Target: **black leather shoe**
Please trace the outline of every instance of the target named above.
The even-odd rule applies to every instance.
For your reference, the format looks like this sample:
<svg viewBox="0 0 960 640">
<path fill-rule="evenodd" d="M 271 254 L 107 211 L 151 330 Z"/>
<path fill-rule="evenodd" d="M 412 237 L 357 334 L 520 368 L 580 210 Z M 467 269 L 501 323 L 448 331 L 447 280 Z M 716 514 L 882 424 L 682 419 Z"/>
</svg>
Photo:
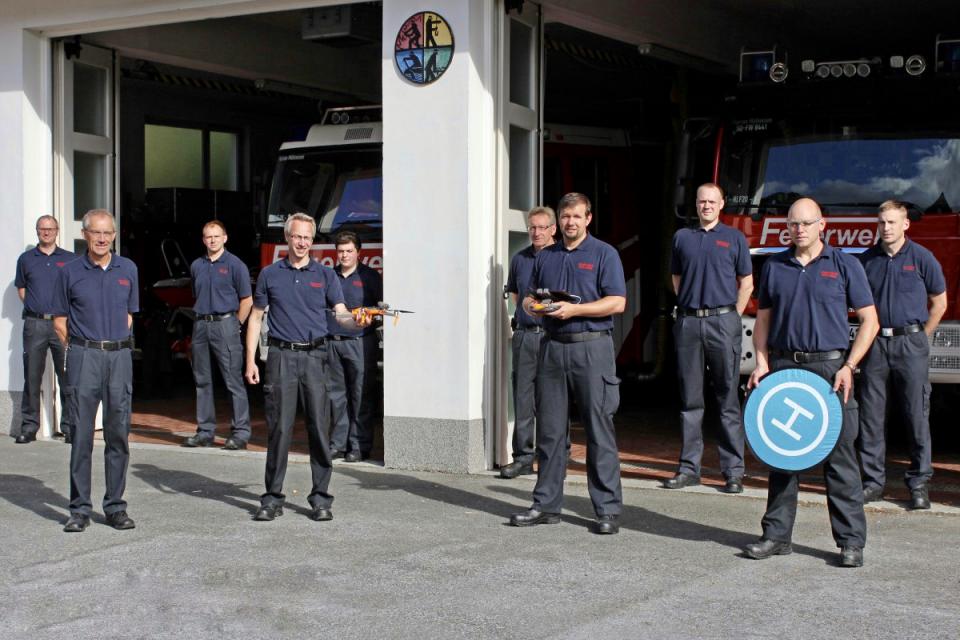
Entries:
<svg viewBox="0 0 960 640">
<path fill-rule="evenodd" d="M 850 546 L 852 547 L 843 547 L 841 550 L 839 566 L 851 568 L 863 566 L 863 553 L 862 548 Z"/>
<path fill-rule="evenodd" d="M 266 505 L 260 507 L 252 518 L 257 521 L 271 521 L 283 515 L 282 505 Z"/>
<path fill-rule="evenodd" d="M 247 441 L 242 441 L 231 437 L 226 440 L 223 446 L 223 449 L 228 450 L 241 450 L 247 448 Z"/>
<path fill-rule="evenodd" d="M 864 504 L 877 501 L 882 500 L 883 487 L 875 485 L 870 485 L 863 488 Z"/>
<path fill-rule="evenodd" d="M 361 461 L 361 455 L 359 451 L 355 450 L 352 450 L 344 455 L 344 461 L 347 462 L 352 463 Z"/>
<path fill-rule="evenodd" d="M 692 475 L 682 473 L 678 473 L 673 477 L 663 482 L 663 487 L 670 489 L 678 489 L 690 486 L 695 486 L 700 484 L 700 478 Z"/>
<path fill-rule="evenodd" d="M 500 470 L 500 477 L 506 479 L 512 479 L 522 475 L 528 475 L 534 473 L 533 465 L 532 461 L 530 462 L 515 461 L 504 466 Z"/>
<path fill-rule="evenodd" d="M 196 434 L 187 438 L 183 441 L 182 446 L 187 447 L 211 447 L 214 443 L 214 439 L 201 434 Z"/>
<path fill-rule="evenodd" d="M 510 525 L 519 527 L 532 526 L 542 524 L 556 524 L 560 522 L 560 515 L 557 513 L 550 513 L 542 512 L 532 507 L 526 511 L 514 514 L 510 517 Z"/>
<path fill-rule="evenodd" d="M 134 520 L 127 515 L 126 511 L 119 511 L 106 515 L 106 523 L 115 529 L 122 530 L 132 529 L 136 527 Z"/>
<path fill-rule="evenodd" d="M 341 459 L 345 457 L 345 452 L 341 450 L 333 449 L 330 452 L 330 456 L 331 460 Z"/>
<path fill-rule="evenodd" d="M 63 532 L 83 532 L 89 525 L 90 521 L 90 517 L 80 514 L 71 514 L 71 515 L 63 527 Z"/>
<path fill-rule="evenodd" d="M 332 511 L 328 508 L 320 507 L 315 507 L 310 514 L 310 518 L 315 521 L 328 521 L 333 519 Z"/>
<path fill-rule="evenodd" d="M 19 434 L 15 439 L 15 444 L 24 444 L 32 442 L 36 440 L 36 434 L 29 435 L 25 434 Z"/>
<path fill-rule="evenodd" d="M 72 438 L 70 434 L 65 432 L 61 435 L 63 435 L 63 440 L 65 444 L 71 444 L 72 442 Z"/>
<path fill-rule="evenodd" d="M 761 538 L 756 542 L 748 544 L 744 549 L 744 553 L 749 557 L 755 559 L 765 559 L 775 555 L 787 555 L 793 552 L 791 543 L 771 540 Z"/>
<path fill-rule="evenodd" d="M 737 494 L 742 493 L 744 489 L 743 486 L 742 478 L 736 477 L 731 477 L 726 479 L 726 481 L 722 491 L 729 494 Z"/>
<path fill-rule="evenodd" d="M 620 528 L 619 519 L 619 515 L 601 515 L 596 522 L 594 532 L 598 534 L 617 534 Z"/>
<path fill-rule="evenodd" d="M 911 490 L 911 496 L 910 503 L 908 507 L 910 510 L 931 509 L 931 504 L 929 498 L 928 490 L 926 486 L 922 486 Z"/>
</svg>

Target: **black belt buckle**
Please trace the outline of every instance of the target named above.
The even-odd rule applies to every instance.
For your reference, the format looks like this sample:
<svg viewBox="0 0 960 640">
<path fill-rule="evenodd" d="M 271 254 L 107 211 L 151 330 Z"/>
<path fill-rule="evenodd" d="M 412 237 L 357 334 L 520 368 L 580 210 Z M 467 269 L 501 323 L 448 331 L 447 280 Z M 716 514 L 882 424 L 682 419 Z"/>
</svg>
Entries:
<svg viewBox="0 0 960 640">
<path fill-rule="evenodd" d="M 198 318 L 204 321 L 208 322 L 212 322 L 219 321 L 232 317 L 234 315 L 234 311 L 222 314 L 207 314 L 199 315 Z"/>
<path fill-rule="evenodd" d="M 695 315 L 698 319 L 699 318 L 709 317 L 711 314 L 711 309 L 698 309 L 695 311 Z"/>
<path fill-rule="evenodd" d="M 807 354 L 803 352 L 795 351 L 791 353 L 791 360 L 796 364 L 801 364 L 807 362 Z"/>
</svg>

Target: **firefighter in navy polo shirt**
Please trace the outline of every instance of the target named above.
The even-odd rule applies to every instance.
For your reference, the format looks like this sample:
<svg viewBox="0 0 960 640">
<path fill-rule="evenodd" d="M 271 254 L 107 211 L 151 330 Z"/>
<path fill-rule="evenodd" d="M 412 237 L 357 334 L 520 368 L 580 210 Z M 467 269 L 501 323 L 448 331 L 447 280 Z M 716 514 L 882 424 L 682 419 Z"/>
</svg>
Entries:
<svg viewBox="0 0 960 640">
<path fill-rule="evenodd" d="M 787 250 L 771 256 L 763 266 L 759 286 L 759 305 L 753 337 L 757 364 L 748 381 L 748 388 L 753 388 L 769 372 L 790 367 L 804 368 L 833 381 L 833 390 L 842 392 L 843 416 L 842 430 L 836 447 L 823 463 L 828 509 L 834 541 L 841 550 L 840 567 L 862 566 L 866 532 L 862 488 L 855 448 L 858 425 L 857 404 L 852 394 L 853 372 L 870 347 L 879 326 L 869 286 L 862 266 L 856 258 L 824 243 L 820 235 L 827 226 L 819 206 L 813 199 L 800 198 L 789 208 L 787 222 L 792 244 Z M 767 506 L 762 521 L 763 537 L 745 547 L 745 554 L 753 559 L 789 554 L 798 498 L 799 474 L 770 471 Z M 849 339 L 848 308 L 854 309 L 860 328 L 852 345 Z"/>
<path fill-rule="evenodd" d="M 111 252 L 116 233 L 114 217 L 107 210 L 97 209 L 86 213 L 81 221 L 88 253 L 63 267 L 55 293 L 55 330 L 68 349 L 66 357 L 67 402 L 72 404 L 75 418 L 70 464 L 70 516 L 63 530 L 69 532 L 81 532 L 89 525 L 91 511 L 91 463 L 97 407 L 102 404 L 105 475 L 105 492 L 102 504 L 107 524 L 117 529 L 132 529 L 136 524 L 127 514 L 127 503 L 123 500 L 129 456 L 128 442 L 132 392 L 132 314 L 139 312 L 138 273 L 136 265 L 128 259 Z"/>
<path fill-rule="evenodd" d="M 240 326 L 245 322 L 252 306 L 252 294 L 248 267 L 237 257 L 226 250 L 227 232 L 222 222 L 214 220 L 204 225 L 202 232 L 206 253 L 191 264 L 191 277 L 195 303 L 195 318 L 192 336 L 192 366 L 196 387 L 197 433 L 184 441 L 183 445 L 189 447 L 204 447 L 213 445 L 216 427 L 216 419 L 211 362 L 212 353 L 231 398 L 232 410 L 231 432 L 223 448 L 230 450 L 245 449 L 250 436 L 250 417 L 248 400 L 243 378 L 243 349 Z"/>
<path fill-rule="evenodd" d="M 699 224 L 698 228 L 678 230 L 674 236 L 671 267 L 673 288 L 678 297 L 674 331 L 681 404 L 682 446 L 678 471 L 674 477 L 664 482 L 666 488 L 676 489 L 699 484 L 704 443 L 702 428 L 704 413 L 704 371 L 708 370 L 720 412 L 719 459 L 727 493 L 739 493 L 743 491 L 744 459 L 744 436 L 737 390 L 740 366 L 742 325 L 740 317 L 746 306 L 753 288 L 752 268 L 746 237 L 739 231 L 719 222 L 719 215 L 725 204 L 721 188 L 712 182 L 698 187 L 696 202 Z"/>
<path fill-rule="evenodd" d="M 541 316 L 525 314 L 520 303 L 529 291 L 534 262 L 538 253 L 544 248 L 553 244 L 556 231 L 556 213 L 549 207 L 535 207 L 527 213 L 527 227 L 531 244 L 511 257 L 506 291 L 512 296 L 516 308 L 513 320 L 512 353 L 512 380 L 515 421 L 512 445 L 513 451 L 513 461 L 499 470 L 501 477 L 511 479 L 521 475 L 532 474 L 535 455 L 536 382 L 538 361 L 543 332 L 543 324 Z"/>
<path fill-rule="evenodd" d="M 857 442 L 863 468 L 864 501 L 868 502 L 881 499 L 885 483 L 885 422 L 888 383 L 905 420 L 910 440 L 910 466 L 905 475 L 905 482 L 911 494 L 909 509 L 929 509 L 930 505 L 927 485 L 933 473 L 929 419 L 929 336 L 933 334 L 947 308 L 946 284 L 941 266 L 930 251 L 906 238 L 905 233 L 910 225 L 905 204 L 891 200 L 879 205 L 879 228 L 880 242 L 860 256 L 875 300 L 881 329 L 873 345 L 860 365 L 861 373 L 858 385 L 858 399 L 860 407 L 860 436 Z"/>
<path fill-rule="evenodd" d="M 75 259 L 76 255 L 57 246 L 58 224 L 54 216 L 44 215 L 37 220 L 36 229 L 38 240 L 37 246 L 21 254 L 17 262 L 15 284 L 19 296 L 23 304 L 23 352 L 24 386 L 21 407 L 21 429 L 15 440 L 18 445 L 34 441 L 39 430 L 40 417 L 40 393 L 48 349 L 52 356 L 60 394 L 61 410 L 59 430 L 66 442 L 70 442 L 73 420 L 65 396 L 65 383 L 63 372 L 65 350 L 53 327 L 53 299 L 60 270 L 69 262 Z"/>
<path fill-rule="evenodd" d="M 330 440 L 330 450 L 333 458 L 343 457 L 347 462 L 356 462 L 369 457 L 373 446 L 373 427 L 377 392 L 376 379 L 379 346 L 375 328 L 371 326 L 364 328 L 349 328 L 333 322 L 328 349 L 329 358 L 328 389 L 332 411 L 332 430 Z M 345 303 L 348 309 L 374 306 L 382 301 L 382 277 L 378 271 L 359 262 L 360 239 L 354 232 L 347 231 L 336 234 L 334 242 L 339 264 L 333 270 L 339 275 Z"/>
<path fill-rule="evenodd" d="M 572 396 L 577 405 L 587 438 L 587 458 L 588 488 L 597 518 L 595 533 L 614 534 L 618 532 L 622 501 L 619 461 L 613 417 L 619 405 L 619 379 L 616 374 L 615 353 L 612 335 L 613 315 L 625 311 L 626 290 L 622 263 L 615 249 L 590 235 L 586 230 L 592 218 L 590 200 L 580 193 L 569 193 L 562 198 L 557 208 L 563 240 L 538 252 L 531 278 L 531 288 L 564 291 L 580 298 L 579 303 L 559 302 L 538 311 L 533 306 L 538 303 L 533 296 L 524 297 L 523 306 L 527 313 L 542 316 L 547 335 L 541 346 L 537 383 L 537 442 L 538 476 L 531 509 L 511 516 L 511 525 L 518 526 L 558 523 L 562 505 L 567 456 L 568 399 Z"/>
<path fill-rule="evenodd" d="M 268 522 L 281 515 L 285 497 L 282 491 L 290 442 L 299 399 L 304 406 L 312 476 L 312 489 L 308 499 L 312 509 L 311 518 L 318 521 L 332 520 L 332 497 L 328 491 L 332 467 L 328 444 L 329 410 L 326 388 L 328 323 L 335 321 L 333 312 L 349 319 L 338 277 L 331 268 L 324 267 L 309 256 L 316 229 L 314 218 L 302 213 L 294 213 L 285 221 L 285 237 L 289 247 L 288 256 L 262 270 L 258 278 L 246 334 L 246 357 L 245 376 L 248 383 L 257 384 L 261 380 L 256 355 L 264 313 L 269 305 L 268 334 L 269 351 L 266 366 L 264 390 L 266 418 L 269 430 L 265 477 L 266 490 L 254 519 Z"/>
</svg>

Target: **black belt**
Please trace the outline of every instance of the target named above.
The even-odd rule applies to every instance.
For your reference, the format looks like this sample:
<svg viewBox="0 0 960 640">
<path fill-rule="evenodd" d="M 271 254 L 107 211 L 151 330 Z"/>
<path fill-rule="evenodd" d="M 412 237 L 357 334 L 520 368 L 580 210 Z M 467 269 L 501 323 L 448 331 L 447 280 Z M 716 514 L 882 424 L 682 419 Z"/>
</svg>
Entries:
<svg viewBox="0 0 960 640">
<path fill-rule="evenodd" d="M 534 326 L 524 327 L 522 326 L 517 328 L 516 331 L 522 331 L 539 334 L 540 333 L 544 333 L 543 327 L 539 325 L 532 325 Z"/>
<path fill-rule="evenodd" d="M 125 349 L 132 348 L 133 344 L 133 340 L 129 338 L 124 340 L 114 341 L 107 340 L 101 341 L 88 340 L 78 337 L 70 336 L 70 344 L 103 351 L 115 351 Z"/>
<path fill-rule="evenodd" d="M 230 318 L 235 316 L 237 314 L 234 312 L 229 312 L 221 314 L 197 314 L 196 319 L 208 322 L 212 322 L 219 321 Z"/>
<path fill-rule="evenodd" d="M 333 335 L 332 335 L 329 336 L 329 339 L 336 341 L 346 341 L 359 340 L 363 337 L 362 335 L 358 336 Z"/>
<path fill-rule="evenodd" d="M 889 328 L 881 328 L 878 335 L 884 337 L 901 336 L 920 332 L 923 327 L 919 324 L 911 324 L 903 327 Z"/>
<path fill-rule="evenodd" d="M 798 364 L 805 363 L 821 362 L 841 359 L 845 357 L 845 352 L 840 350 L 835 350 L 818 352 L 785 351 L 779 350 L 773 350 L 769 352 L 775 356 L 789 359 Z"/>
<path fill-rule="evenodd" d="M 726 305 L 721 307 L 698 309 L 690 309 L 678 308 L 677 312 L 679 316 L 694 316 L 699 318 L 722 315 L 736 310 L 736 305 Z"/>
<path fill-rule="evenodd" d="M 30 311 L 31 310 L 23 309 L 23 316 L 37 319 L 46 320 L 53 320 L 56 316 L 52 314 L 43 314 Z"/>
<path fill-rule="evenodd" d="M 288 342 L 273 338 L 268 338 L 267 342 L 269 346 L 295 351 L 309 351 L 324 346 L 326 342 L 326 338 L 320 338 L 313 341 L 304 343 L 294 342 Z"/>
<path fill-rule="evenodd" d="M 548 334 L 548 338 L 552 341 L 563 343 L 568 343 L 585 342 L 599 339 L 610 336 L 612 332 L 608 331 L 591 331 L 572 333 L 554 333 Z"/>
</svg>

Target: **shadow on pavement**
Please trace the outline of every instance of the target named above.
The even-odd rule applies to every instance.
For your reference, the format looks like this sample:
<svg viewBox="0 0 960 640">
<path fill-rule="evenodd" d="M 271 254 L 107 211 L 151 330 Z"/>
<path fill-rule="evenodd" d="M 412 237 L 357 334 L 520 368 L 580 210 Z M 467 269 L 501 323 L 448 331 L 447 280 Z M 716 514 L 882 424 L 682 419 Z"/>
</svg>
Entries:
<svg viewBox="0 0 960 640">
<path fill-rule="evenodd" d="M 69 513 L 69 499 L 48 487 L 40 480 L 33 477 L 14 474 L 0 474 L 0 497 L 17 506 L 34 513 L 43 518 L 59 523 L 65 522 Z"/>
</svg>

